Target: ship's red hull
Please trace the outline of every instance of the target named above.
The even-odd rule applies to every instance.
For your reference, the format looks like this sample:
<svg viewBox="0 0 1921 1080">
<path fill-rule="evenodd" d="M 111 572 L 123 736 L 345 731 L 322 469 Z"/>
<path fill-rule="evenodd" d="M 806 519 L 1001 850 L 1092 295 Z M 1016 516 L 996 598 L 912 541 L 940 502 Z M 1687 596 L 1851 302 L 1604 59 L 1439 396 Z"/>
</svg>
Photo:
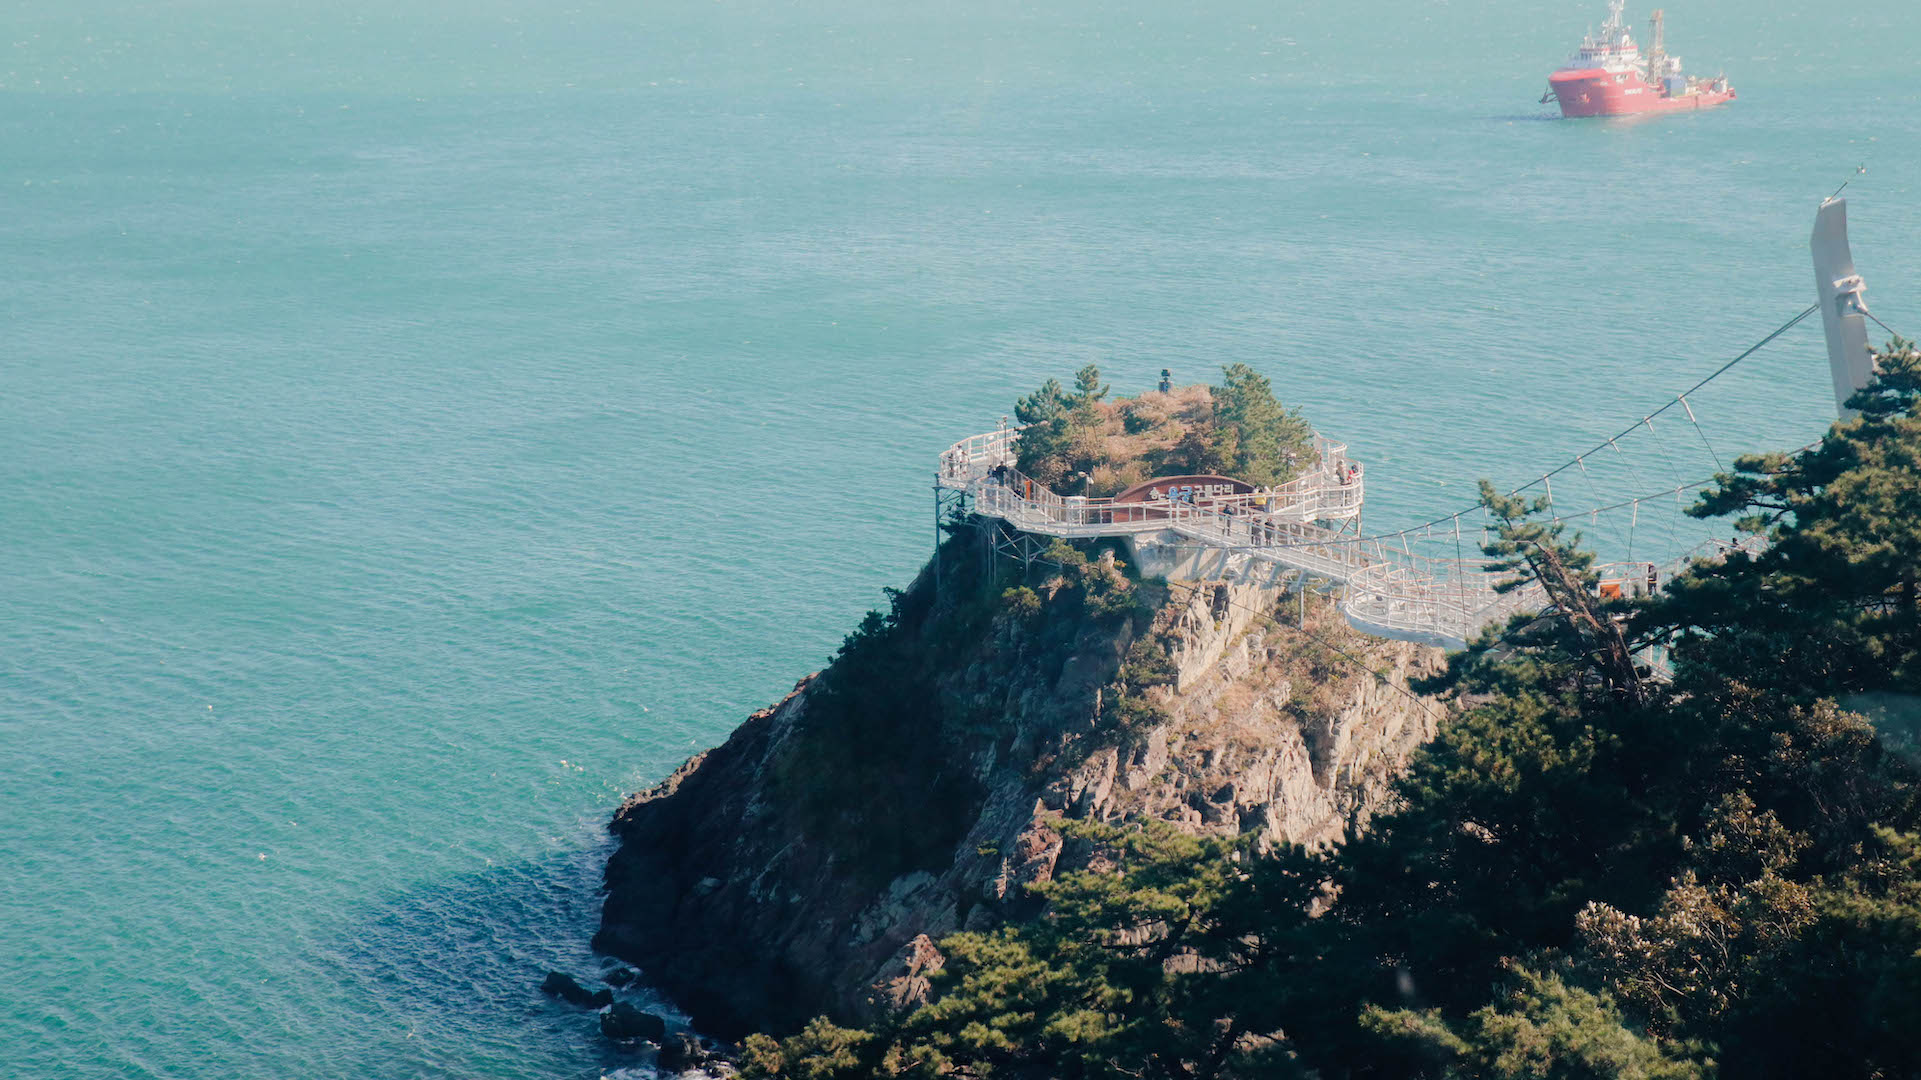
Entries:
<svg viewBox="0 0 1921 1080">
<path fill-rule="evenodd" d="M 1675 111 L 1691 111 L 1716 106 L 1732 100 L 1737 95 L 1730 89 L 1720 91 L 1706 90 L 1669 97 L 1634 73 L 1622 81 L 1616 81 L 1613 73 L 1598 69 L 1555 71 L 1550 78 L 1550 86 L 1558 101 L 1564 117 L 1616 116 Z"/>
</svg>

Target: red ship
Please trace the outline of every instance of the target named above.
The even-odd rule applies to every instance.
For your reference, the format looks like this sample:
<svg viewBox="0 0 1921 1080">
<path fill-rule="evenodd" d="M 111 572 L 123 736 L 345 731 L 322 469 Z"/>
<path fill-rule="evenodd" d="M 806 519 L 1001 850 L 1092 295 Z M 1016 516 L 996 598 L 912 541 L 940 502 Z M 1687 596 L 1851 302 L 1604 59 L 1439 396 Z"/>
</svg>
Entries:
<svg viewBox="0 0 1921 1080">
<path fill-rule="evenodd" d="M 1568 63 L 1551 75 L 1548 91 L 1540 101 L 1558 100 L 1564 117 L 1614 116 L 1706 108 L 1730 102 L 1736 96 L 1724 75 L 1706 80 L 1682 75 L 1680 58 L 1668 56 L 1664 47 L 1663 11 L 1655 10 L 1652 15 L 1652 47 L 1643 58 L 1623 19 L 1625 0 L 1610 0 L 1610 14 L 1599 34 L 1589 33 Z"/>
</svg>

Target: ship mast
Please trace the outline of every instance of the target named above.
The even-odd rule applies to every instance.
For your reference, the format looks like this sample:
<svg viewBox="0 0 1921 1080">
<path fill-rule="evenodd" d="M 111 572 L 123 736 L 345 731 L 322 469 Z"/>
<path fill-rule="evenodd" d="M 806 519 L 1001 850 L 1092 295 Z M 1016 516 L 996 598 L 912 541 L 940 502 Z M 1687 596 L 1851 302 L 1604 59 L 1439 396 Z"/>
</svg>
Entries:
<svg viewBox="0 0 1921 1080">
<path fill-rule="evenodd" d="M 1649 82 L 1658 86 L 1664 86 L 1666 62 L 1666 55 L 1664 45 L 1664 10 L 1655 8 L 1651 15 L 1651 46 L 1646 59 Z"/>
</svg>

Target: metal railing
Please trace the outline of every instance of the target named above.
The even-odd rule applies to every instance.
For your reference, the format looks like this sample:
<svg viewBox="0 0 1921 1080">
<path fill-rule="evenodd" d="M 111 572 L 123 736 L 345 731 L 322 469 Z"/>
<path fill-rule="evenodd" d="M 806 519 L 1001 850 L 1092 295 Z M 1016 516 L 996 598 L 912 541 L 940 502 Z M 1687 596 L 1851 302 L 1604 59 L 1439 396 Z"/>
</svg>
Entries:
<svg viewBox="0 0 1921 1080">
<path fill-rule="evenodd" d="M 1193 498 L 1163 497 L 1142 502 L 1060 495 L 1016 470 L 1018 430 L 1004 429 L 964 439 L 942 454 L 937 484 L 970 494 L 976 511 L 1028 533 L 1077 539 L 1167 533 L 1210 550 L 1331 580 L 1346 586 L 1340 608 L 1352 624 L 1372 634 L 1459 648 L 1486 627 L 1547 606 L 1546 592 L 1534 581 L 1504 592 L 1496 587 L 1514 575 L 1492 569 L 1492 560 L 1429 557 L 1370 538 L 1351 536 L 1327 524 L 1359 517 L 1365 497 L 1364 481 L 1343 444 L 1315 436 L 1316 462 L 1309 472 L 1285 484 L 1248 493 Z M 1664 568 L 1642 563 L 1599 566 L 1604 592 L 1612 581 L 1624 591 L 1651 591 L 1695 558 L 1718 558 L 1735 549 L 1754 550 L 1754 543 L 1722 544 L 1707 544 Z"/>
<path fill-rule="evenodd" d="M 1287 483 L 1244 493 L 1208 497 L 1203 504 L 1183 504 L 1228 515 L 1245 514 L 1304 521 L 1349 519 L 1359 515 L 1365 500 L 1365 486 L 1359 467 L 1346 457 L 1347 445 L 1316 436 L 1314 467 Z M 1175 504 L 1173 500 L 1119 503 L 1111 498 L 1060 495 L 1015 470 L 1019 430 L 1005 429 L 968 437 L 943 452 L 936 480 L 944 488 L 971 491 L 988 481 L 1015 489 L 1024 501 L 1055 508 L 1063 521 L 1094 522 L 1096 512 L 1133 513 L 1170 511 Z"/>
</svg>

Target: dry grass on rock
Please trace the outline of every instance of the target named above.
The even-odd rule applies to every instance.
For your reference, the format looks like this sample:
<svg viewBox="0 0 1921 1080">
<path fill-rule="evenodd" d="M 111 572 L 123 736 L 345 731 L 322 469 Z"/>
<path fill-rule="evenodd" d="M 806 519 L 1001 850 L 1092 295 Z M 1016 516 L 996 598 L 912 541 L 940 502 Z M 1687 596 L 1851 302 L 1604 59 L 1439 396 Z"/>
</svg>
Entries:
<svg viewBox="0 0 1921 1080">
<path fill-rule="evenodd" d="M 1150 391 L 1133 398 L 1098 403 L 1100 424 L 1081 433 L 1074 448 L 1076 457 L 1096 462 L 1089 471 L 1087 494 L 1098 497 L 1110 496 L 1146 479 L 1191 471 L 1193 464 L 1186 456 L 1183 443 L 1189 432 L 1209 428 L 1213 418 L 1213 400 L 1206 385 L 1178 387 L 1168 392 Z"/>
</svg>

